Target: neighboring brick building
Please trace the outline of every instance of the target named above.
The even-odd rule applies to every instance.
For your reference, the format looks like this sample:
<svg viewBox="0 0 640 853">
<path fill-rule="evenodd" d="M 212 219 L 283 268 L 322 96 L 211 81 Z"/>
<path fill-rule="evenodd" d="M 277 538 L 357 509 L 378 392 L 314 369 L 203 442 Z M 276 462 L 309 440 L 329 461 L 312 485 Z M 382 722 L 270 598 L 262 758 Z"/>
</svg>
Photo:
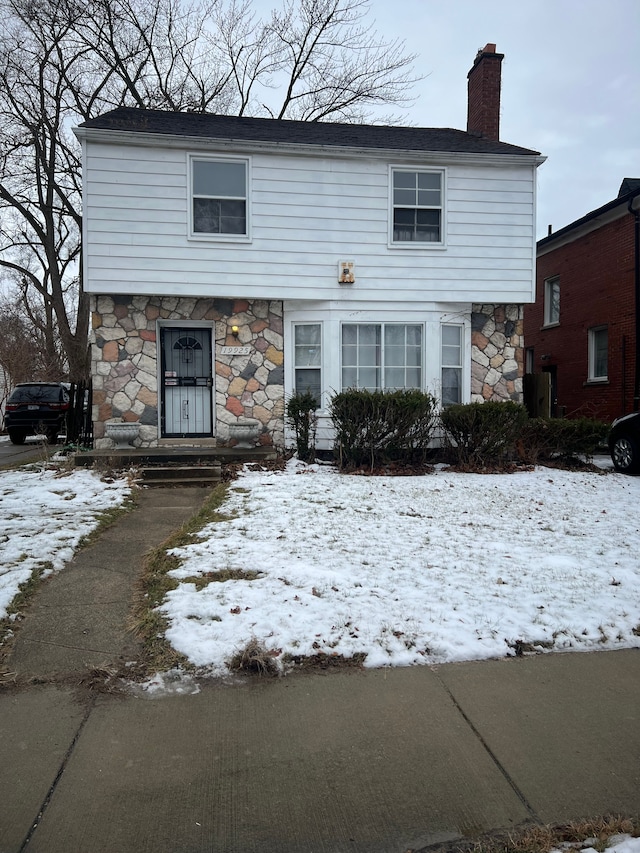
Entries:
<svg viewBox="0 0 640 853">
<path fill-rule="evenodd" d="M 638 409 L 638 390 L 640 363 L 638 334 L 640 291 L 640 179 L 624 179 L 617 198 L 537 243 L 537 276 L 535 304 L 525 306 L 526 373 L 548 372 L 551 377 L 551 415 L 590 416 L 607 421 Z"/>
</svg>

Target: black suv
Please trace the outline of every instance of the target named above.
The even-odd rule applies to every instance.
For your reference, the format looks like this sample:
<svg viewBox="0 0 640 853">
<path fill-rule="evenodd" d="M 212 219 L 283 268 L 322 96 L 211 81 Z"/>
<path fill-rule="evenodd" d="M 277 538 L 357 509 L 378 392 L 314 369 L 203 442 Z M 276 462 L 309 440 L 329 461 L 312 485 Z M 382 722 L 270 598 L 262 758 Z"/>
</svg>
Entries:
<svg viewBox="0 0 640 853">
<path fill-rule="evenodd" d="M 4 419 L 5 427 L 13 444 L 23 444 L 27 435 L 45 434 L 50 444 L 57 443 L 59 433 L 66 432 L 66 420 L 70 405 L 70 397 L 67 389 L 62 383 L 33 382 L 18 384 L 11 393 L 6 402 Z"/>
<path fill-rule="evenodd" d="M 610 452 L 615 469 L 623 473 L 640 474 L 640 412 L 636 412 L 617 419 L 613 422 L 608 442 Z"/>
</svg>

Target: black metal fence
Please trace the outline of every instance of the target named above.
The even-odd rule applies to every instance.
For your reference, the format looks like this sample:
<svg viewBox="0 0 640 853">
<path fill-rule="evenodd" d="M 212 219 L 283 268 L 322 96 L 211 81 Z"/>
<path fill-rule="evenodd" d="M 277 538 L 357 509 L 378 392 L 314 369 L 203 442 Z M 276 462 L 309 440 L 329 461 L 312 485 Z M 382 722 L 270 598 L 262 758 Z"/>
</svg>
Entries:
<svg viewBox="0 0 640 853">
<path fill-rule="evenodd" d="M 70 397 L 70 406 L 67 417 L 67 443 L 80 445 L 86 447 L 91 447 L 93 443 L 92 400 L 92 384 L 90 380 L 71 384 L 69 391 Z"/>
</svg>

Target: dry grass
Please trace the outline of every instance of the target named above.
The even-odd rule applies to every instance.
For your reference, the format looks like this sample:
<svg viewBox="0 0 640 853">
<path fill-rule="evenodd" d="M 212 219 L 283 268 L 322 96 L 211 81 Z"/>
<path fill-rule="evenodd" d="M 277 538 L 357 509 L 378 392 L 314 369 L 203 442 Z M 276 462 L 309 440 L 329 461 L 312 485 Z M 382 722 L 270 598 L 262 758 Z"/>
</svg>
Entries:
<svg viewBox="0 0 640 853">
<path fill-rule="evenodd" d="M 241 580 L 252 581 L 264 576 L 261 572 L 254 570 L 228 568 L 217 571 L 206 572 L 200 575 L 189 576 L 181 579 L 181 583 L 190 583 L 195 585 L 197 592 L 212 583 L 230 581 L 233 580 Z"/>
<path fill-rule="evenodd" d="M 562 847 L 579 849 L 586 846 L 602 851 L 606 850 L 610 838 L 622 834 L 634 836 L 640 835 L 640 818 L 617 815 L 606 815 L 553 826 L 535 825 L 525 826 L 507 833 L 498 833 L 484 836 L 474 841 L 455 843 L 431 849 L 431 853 L 546 853 Z M 407 851 L 407 853 L 417 853 L 417 851 Z"/>
<path fill-rule="evenodd" d="M 277 676 L 280 671 L 274 659 L 282 652 L 278 649 L 265 649 L 256 638 L 251 638 L 245 647 L 237 651 L 226 663 L 230 670 L 234 672 L 264 676 Z"/>
<path fill-rule="evenodd" d="M 201 528 L 212 522 L 228 520 L 230 516 L 219 513 L 219 508 L 227 496 L 227 484 L 220 484 L 213 489 L 199 511 L 193 516 L 175 533 L 157 547 L 146 557 L 142 577 L 139 581 L 131 628 L 143 645 L 142 656 L 136 676 L 141 678 L 150 673 L 168 670 L 178 666 L 184 669 L 193 669 L 187 658 L 173 649 L 164 636 L 167 626 L 167 619 L 156 611 L 170 590 L 177 588 L 179 582 L 168 573 L 180 566 L 180 560 L 166 551 L 192 543 Z M 193 577 L 192 582 L 199 582 L 199 578 Z"/>
</svg>

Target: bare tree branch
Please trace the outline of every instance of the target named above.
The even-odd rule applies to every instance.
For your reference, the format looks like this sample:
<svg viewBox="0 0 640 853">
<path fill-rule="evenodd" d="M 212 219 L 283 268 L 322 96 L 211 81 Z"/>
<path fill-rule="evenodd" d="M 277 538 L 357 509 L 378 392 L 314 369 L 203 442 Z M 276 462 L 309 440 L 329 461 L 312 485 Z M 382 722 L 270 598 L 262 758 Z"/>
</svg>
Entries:
<svg viewBox="0 0 640 853">
<path fill-rule="evenodd" d="M 0 182 L 0 266 L 13 282 L 23 307 L 21 319 L 40 328 L 50 361 L 57 351 L 72 379 L 82 379 L 87 368 L 88 299 L 82 288 L 81 247 L 82 212 L 80 150 L 71 127 L 120 105 L 162 109 L 244 115 L 265 115 L 306 120 L 364 121 L 380 107 L 403 107 L 414 79 L 410 70 L 414 57 L 406 55 L 402 43 L 381 39 L 366 23 L 370 0 L 286 0 L 266 18 L 259 19 L 250 0 L 65 0 L 0 0 Z"/>
</svg>

